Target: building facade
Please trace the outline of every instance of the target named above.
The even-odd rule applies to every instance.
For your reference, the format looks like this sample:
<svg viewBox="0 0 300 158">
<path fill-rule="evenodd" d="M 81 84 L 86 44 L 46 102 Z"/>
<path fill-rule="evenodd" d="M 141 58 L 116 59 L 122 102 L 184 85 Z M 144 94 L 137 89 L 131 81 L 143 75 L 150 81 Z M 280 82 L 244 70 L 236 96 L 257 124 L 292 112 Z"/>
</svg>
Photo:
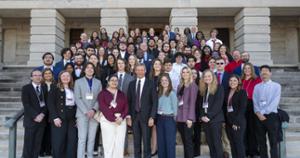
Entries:
<svg viewBox="0 0 300 158">
<path fill-rule="evenodd" d="M 56 60 L 60 60 L 60 50 L 64 47 L 69 46 L 73 41 L 78 39 L 81 32 L 85 32 L 89 34 L 93 31 L 99 31 L 99 27 L 105 27 L 110 34 L 121 27 L 128 31 L 137 27 L 144 29 L 148 29 L 152 27 L 157 31 L 161 31 L 165 25 L 170 25 L 171 28 L 178 27 L 182 30 L 186 27 L 197 26 L 208 38 L 209 32 L 212 28 L 217 28 L 220 34 L 220 38 L 230 47 L 230 50 L 237 49 L 244 51 L 248 51 L 251 55 L 251 61 L 259 65 L 263 64 L 299 66 L 300 56 L 300 1 L 292 0 L 271 0 L 267 1 L 263 0 L 209 0 L 211 1 L 202 0 L 90 0 L 0 0 L 0 62 L 3 65 L 19 65 L 36 66 L 41 64 L 41 56 L 45 51 L 54 52 Z"/>
</svg>

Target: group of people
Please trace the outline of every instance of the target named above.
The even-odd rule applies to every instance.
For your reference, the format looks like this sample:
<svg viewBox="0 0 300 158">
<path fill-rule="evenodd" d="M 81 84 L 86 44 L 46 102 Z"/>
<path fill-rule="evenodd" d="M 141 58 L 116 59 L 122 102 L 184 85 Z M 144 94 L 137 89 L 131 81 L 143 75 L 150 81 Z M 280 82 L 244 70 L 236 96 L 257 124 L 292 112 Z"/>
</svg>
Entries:
<svg viewBox="0 0 300 158">
<path fill-rule="evenodd" d="M 51 155 L 55 158 L 92 158 L 98 149 L 101 139 L 105 158 L 120 158 L 128 155 L 128 132 L 133 134 L 134 158 L 149 158 L 157 153 L 159 158 L 176 158 L 176 133 L 179 132 L 183 146 L 185 158 L 190 158 L 201 155 L 201 131 L 204 131 L 211 158 L 231 157 L 235 158 L 254 157 L 268 158 L 266 132 L 270 143 L 270 154 L 272 158 L 278 158 L 278 140 L 280 121 L 277 113 L 281 92 L 281 85 L 271 80 L 271 67 L 265 64 L 259 68 L 250 63 L 250 57 L 249 53 L 236 50 L 230 51 L 217 37 L 218 31 L 214 29 L 210 31 L 210 36 L 207 40 L 203 33 L 194 26 L 190 28 L 185 28 L 182 35 L 177 27 L 173 33 L 167 24 L 162 32 L 158 37 L 152 27 L 148 32 L 139 29 L 131 30 L 127 36 L 123 28 L 113 33 L 110 39 L 105 28 L 101 28 L 99 33 L 95 30 L 88 39 L 87 33 L 82 33 L 79 41 L 67 48 L 61 50 L 61 60 L 54 64 L 54 55 L 47 51 L 42 57 L 43 65 L 34 69 L 31 73 L 31 82 L 22 88 L 22 101 L 24 108 L 24 123 L 25 131 L 23 153 L 23 158 L 36 158 L 40 155 Z"/>
</svg>

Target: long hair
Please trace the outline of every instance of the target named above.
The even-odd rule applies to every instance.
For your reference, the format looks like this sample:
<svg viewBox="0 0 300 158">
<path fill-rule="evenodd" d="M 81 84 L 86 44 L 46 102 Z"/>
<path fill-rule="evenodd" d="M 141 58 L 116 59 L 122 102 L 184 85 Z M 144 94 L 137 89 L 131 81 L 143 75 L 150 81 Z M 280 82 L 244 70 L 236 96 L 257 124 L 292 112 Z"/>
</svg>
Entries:
<svg viewBox="0 0 300 158">
<path fill-rule="evenodd" d="M 54 81 L 54 75 L 53 71 L 49 68 L 45 68 L 42 72 L 42 83 L 45 83 L 46 82 L 44 76 L 46 72 L 51 72 L 52 76 L 51 83 L 55 82 Z"/>
<path fill-rule="evenodd" d="M 244 66 L 243 66 L 241 79 L 243 80 L 247 79 L 246 78 L 245 72 L 244 74 L 245 68 L 246 66 L 250 66 L 251 74 L 251 78 L 249 79 L 256 79 L 257 78 L 253 64 L 252 64 L 248 62 L 249 63 L 244 63 Z"/>
<path fill-rule="evenodd" d="M 200 94 L 201 96 L 205 96 L 207 89 L 208 89 L 208 93 L 212 95 L 214 95 L 216 93 L 218 86 L 217 78 L 215 74 L 210 70 L 208 69 L 203 72 L 203 76 L 200 80 L 199 84 Z M 204 82 L 204 78 L 206 74 L 207 74 L 209 73 L 211 74 L 213 79 L 212 81 L 213 82 L 209 84 L 211 85 L 209 85 Z M 207 88 L 209 87 L 209 89 Z"/>
<path fill-rule="evenodd" d="M 116 71 L 119 71 L 118 65 L 118 61 L 122 61 L 123 62 L 125 66 L 124 71 L 127 72 L 128 72 L 128 64 L 126 60 L 122 58 L 118 58 L 116 63 L 117 67 L 116 65 Z"/>
<path fill-rule="evenodd" d="M 70 89 L 73 89 L 74 87 L 74 83 L 72 75 L 68 72 L 68 71 L 64 70 L 59 73 L 59 74 L 57 86 L 60 90 L 64 90 L 64 87 L 62 82 L 61 77 L 63 73 L 68 73 L 70 76 L 70 81 L 68 85 Z"/>
<path fill-rule="evenodd" d="M 169 95 L 171 92 L 173 88 L 172 83 L 172 82 L 168 73 L 164 73 L 160 75 L 159 80 L 158 92 L 158 96 L 161 97 L 162 95 L 169 96 Z M 164 89 L 161 84 L 161 79 L 164 77 L 166 77 L 169 83 L 168 87 L 166 92 L 164 94 Z"/>
<path fill-rule="evenodd" d="M 180 82 L 179 87 L 181 87 L 185 85 L 186 84 L 182 76 L 182 72 L 185 70 L 188 70 L 189 74 L 189 79 L 186 86 L 191 84 L 194 80 L 193 79 L 193 75 L 191 69 L 188 67 L 183 67 L 180 74 Z"/>
<path fill-rule="evenodd" d="M 86 75 L 85 72 L 86 68 L 87 70 L 87 66 L 91 65 L 94 71 L 93 76 L 95 76 L 96 72 L 96 68 L 94 64 L 90 62 L 89 62 L 85 64 L 81 72 L 81 77 L 82 77 Z"/>
<path fill-rule="evenodd" d="M 164 70 L 163 69 L 163 64 L 161 60 L 159 59 L 154 59 L 152 63 L 152 67 L 150 73 L 150 75 L 148 75 L 152 78 L 155 77 L 155 73 L 154 66 L 155 62 L 157 62 L 158 61 L 161 65 L 160 75 Z"/>
</svg>

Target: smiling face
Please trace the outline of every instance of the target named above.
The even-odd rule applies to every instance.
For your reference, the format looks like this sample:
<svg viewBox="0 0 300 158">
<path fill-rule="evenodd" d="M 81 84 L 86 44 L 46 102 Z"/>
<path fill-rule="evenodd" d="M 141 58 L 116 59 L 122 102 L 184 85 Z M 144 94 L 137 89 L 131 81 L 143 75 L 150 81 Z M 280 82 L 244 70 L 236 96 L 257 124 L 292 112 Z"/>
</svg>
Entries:
<svg viewBox="0 0 300 158">
<path fill-rule="evenodd" d="M 183 68 L 181 73 L 181 77 L 182 77 L 184 81 L 189 81 L 191 77 L 189 70 L 187 68 Z"/>
<path fill-rule="evenodd" d="M 231 77 L 229 81 L 229 85 L 231 89 L 236 89 L 237 88 L 239 84 L 239 80 L 235 77 Z"/>
<path fill-rule="evenodd" d="M 44 77 L 43 75 L 44 80 L 49 82 L 53 80 L 53 75 L 51 71 L 49 70 L 48 70 L 44 72 Z"/>
<path fill-rule="evenodd" d="M 99 61 L 98 58 L 94 55 L 92 55 L 91 57 L 90 55 L 89 62 L 93 63 L 94 66 L 98 66 L 97 65 Z"/>
<path fill-rule="evenodd" d="M 205 72 L 203 76 L 204 76 L 204 82 L 209 85 L 213 82 L 213 75 L 211 71 L 206 71 L 208 72 Z"/>
<path fill-rule="evenodd" d="M 33 71 L 31 75 L 31 78 L 32 82 L 36 84 L 40 84 L 42 79 L 42 73 L 39 71 Z"/>
<path fill-rule="evenodd" d="M 118 85 L 118 78 L 115 76 L 111 77 L 108 81 L 108 87 L 113 89 L 117 89 Z"/>
<path fill-rule="evenodd" d="M 94 75 L 94 69 L 93 65 L 89 64 L 86 66 L 86 67 L 85 71 L 84 71 L 86 75 L 86 76 L 90 77 Z"/>
<path fill-rule="evenodd" d="M 117 60 L 117 65 L 118 71 L 123 71 L 121 72 L 125 71 L 125 64 L 123 60 Z"/>
<path fill-rule="evenodd" d="M 69 84 L 71 80 L 71 76 L 69 72 L 65 72 L 61 74 L 60 79 L 62 83 L 62 84 L 67 85 Z"/>
<path fill-rule="evenodd" d="M 160 81 L 161 82 L 161 86 L 165 89 L 167 89 L 170 83 L 169 82 L 168 78 L 165 76 L 163 76 Z"/>
</svg>

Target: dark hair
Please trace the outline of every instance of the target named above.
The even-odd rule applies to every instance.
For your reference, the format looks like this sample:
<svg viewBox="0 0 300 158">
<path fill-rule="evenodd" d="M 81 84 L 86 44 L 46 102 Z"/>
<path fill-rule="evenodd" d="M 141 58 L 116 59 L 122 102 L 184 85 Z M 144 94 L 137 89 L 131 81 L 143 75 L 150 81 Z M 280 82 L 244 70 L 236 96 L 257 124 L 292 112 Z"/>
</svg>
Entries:
<svg viewBox="0 0 300 158">
<path fill-rule="evenodd" d="M 188 55 L 187 57 L 187 61 L 189 61 L 189 59 L 193 59 L 196 63 L 197 60 L 196 57 L 192 55 Z"/>
<path fill-rule="evenodd" d="M 159 97 L 163 95 L 168 96 L 169 96 L 173 88 L 172 83 L 172 82 L 168 73 L 162 73 L 159 78 L 158 83 L 159 83 L 158 88 L 158 95 Z M 165 94 L 163 94 L 163 88 L 161 84 L 161 79 L 164 77 L 166 77 L 169 82 L 168 88 Z"/>
<path fill-rule="evenodd" d="M 61 51 L 61 56 L 63 59 L 63 55 L 67 53 L 69 50 L 71 53 L 71 59 L 73 57 L 73 53 L 71 49 L 69 48 L 63 48 Z"/>
<path fill-rule="evenodd" d="M 118 58 L 116 61 L 116 65 L 119 65 L 118 64 L 118 60 L 119 60 L 124 62 L 125 66 L 124 71 L 127 72 L 128 70 L 128 65 L 127 60 L 126 60 L 122 58 Z M 118 66 L 116 66 L 116 70 L 119 71 L 119 70 Z"/>
<path fill-rule="evenodd" d="M 94 72 L 93 76 L 95 76 L 96 70 L 96 69 L 93 63 L 89 62 L 87 62 L 84 66 L 82 70 L 81 76 L 85 76 L 85 74 L 86 76 L 85 71 L 88 65 L 92 65 Z"/>
<path fill-rule="evenodd" d="M 200 40 L 205 39 L 205 37 L 202 31 L 198 31 L 196 34 L 196 37 L 194 37 L 198 40 Z M 200 37 L 202 38 L 198 39 L 197 35 L 200 34 L 202 36 Z"/>
<path fill-rule="evenodd" d="M 164 64 L 171 63 L 172 64 L 173 63 L 171 59 L 167 58 L 164 59 Z"/>
<path fill-rule="evenodd" d="M 242 89 L 242 83 L 241 79 L 238 75 L 234 74 L 231 74 L 229 78 L 228 83 L 229 84 L 231 78 L 236 78 L 238 81 L 238 86 L 236 91 L 238 91 Z M 231 89 L 230 85 L 229 88 Z"/>
<path fill-rule="evenodd" d="M 44 58 L 48 55 L 49 55 L 53 58 L 51 59 L 54 60 L 54 57 L 52 53 L 48 52 L 47 52 L 43 54 L 42 58 L 44 61 Z"/>
<path fill-rule="evenodd" d="M 272 72 L 271 67 L 268 65 L 263 65 L 260 67 L 260 71 L 264 68 L 268 69 L 271 73 Z"/>
<path fill-rule="evenodd" d="M 178 56 L 182 56 L 180 57 L 184 58 L 184 54 L 180 52 L 177 52 L 174 56 L 175 60 Z"/>
<path fill-rule="evenodd" d="M 86 48 L 86 50 L 90 48 L 95 49 L 95 47 L 91 44 L 89 44 Z"/>
<path fill-rule="evenodd" d="M 116 77 L 118 80 L 118 78 L 117 74 L 111 74 L 113 75 L 109 75 L 107 79 L 107 81 L 110 81 L 111 78 Z"/>
<path fill-rule="evenodd" d="M 43 82 L 45 82 L 44 75 L 46 74 L 44 73 L 48 71 L 51 72 L 52 76 L 52 78 L 51 82 L 54 82 L 54 75 L 53 71 L 49 68 L 45 68 L 42 72 Z"/>
<path fill-rule="evenodd" d="M 33 73 L 38 71 L 42 73 L 42 71 L 38 69 L 35 69 L 31 71 L 30 76 L 31 78 L 33 75 Z"/>
</svg>

